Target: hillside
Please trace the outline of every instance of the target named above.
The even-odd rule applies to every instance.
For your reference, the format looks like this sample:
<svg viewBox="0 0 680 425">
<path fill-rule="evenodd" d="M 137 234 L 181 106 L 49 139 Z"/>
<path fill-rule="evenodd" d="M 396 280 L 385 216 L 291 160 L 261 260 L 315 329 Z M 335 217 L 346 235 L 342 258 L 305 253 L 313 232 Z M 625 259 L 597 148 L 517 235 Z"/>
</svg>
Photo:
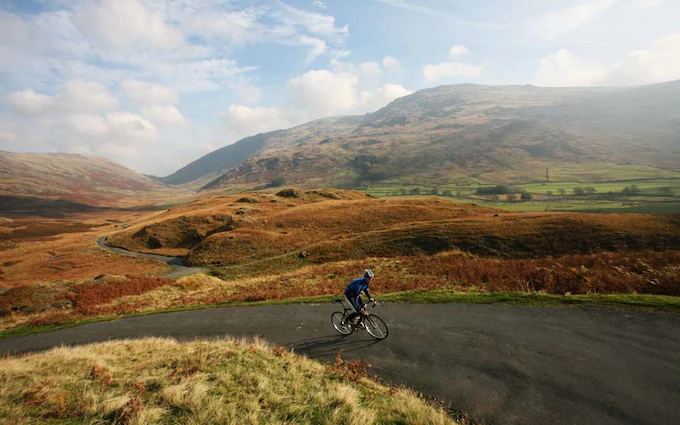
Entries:
<svg viewBox="0 0 680 425">
<path fill-rule="evenodd" d="M 263 193 L 208 198 L 151 215 L 109 238 L 109 244 L 131 250 L 173 255 L 186 255 L 189 264 L 204 266 L 255 266 L 259 271 L 268 266 L 280 272 L 287 267 L 366 258 L 429 255 L 455 250 L 490 258 L 529 258 L 643 249 L 666 250 L 680 247 L 679 216 L 621 215 L 530 213 L 508 213 L 472 205 L 463 205 L 432 198 L 378 200 L 353 191 L 301 191 L 286 189 L 277 194 Z"/>
<path fill-rule="evenodd" d="M 289 183 L 312 187 L 327 186 L 357 187 L 362 184 L 388 180 L 417 181 L 421 183 L 440 183 L 468 177 L 491 182 L 500 175 L 510 182 L 534 180 L 538 170 L 550 166 L 589 163 L 633 163 L 665 168 L 677 168 L 680 157 L 677 135 L 680 129 L 680 81 L 633 88 L 542 88 L 531 86 L 487 86 L 467 84 L 426 89 L 396 100 L 382 109 L 362 117 L 338 117 L 315 121 L 295 128 L 258 135 L 211 153 L 167 178 L 166 182 L 180 183 L 224 171 L 222 175 L 207 185 L 205 189 L 241 185 L 259 185 L 282 176 Z M 485 176 L 493 172 L 494 179 Z"/>
<path fill-rule="evenodd" d="M 307 141 L 316 138 L 325 139 L 351 133 L 359 121 L 360 117 L 333 117 L 314 121 L 304 125 L 287 130 L 281 130 L 263 133 L 243 139 L 233 145 L 229 145 L 215 151 L 191 163 L 174 173 L 160 180 L 172 185 L 186 184 L 194 180 L 212 176 L 217 179 L 223 171 L 227 171 L 232 168 L 265 150 L 274 152 L 278 149 L 284 149 L 297 144 L 303 144 Z M 276 160 L 272 159 L 265 165 L 273 167 L 277 165 Z"/>
<path fill-rule="evenodd" d="M 126 203 L 126 197 L 132 204 L 136 201 L 156 202 L 160 200 L 159 195 L 166 196 L 170 199 L 180 193 L 178 189 L 169 190 L 164 184 L 154 181 L 150 178 L 107 159 L 87 157 L 75 154 L 55 153 L 19 153 L 0 151 L 0 194 L 4 196 L 19 208 L 28 208 L 46 200 L 59 200 L 74 205 L 74 209 L 84 210 L 87 205 L 108 206 L 120 206 Z"/>
</svg>

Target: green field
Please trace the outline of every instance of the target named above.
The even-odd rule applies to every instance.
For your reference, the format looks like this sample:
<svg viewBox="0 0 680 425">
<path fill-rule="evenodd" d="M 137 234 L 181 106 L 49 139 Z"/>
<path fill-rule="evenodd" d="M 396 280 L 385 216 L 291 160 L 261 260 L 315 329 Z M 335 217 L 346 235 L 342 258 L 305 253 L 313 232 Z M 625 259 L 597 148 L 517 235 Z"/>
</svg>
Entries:
<svg viewBox="0 0 680 425">
<path fill-rule="evenodd" d="M 680 178 L 680 171 L 663 169 L 645 165 L 624 164 L 610 163 L 586 163 L 582 164 L 549 166 L 550 180 L 561 181 L 602 182 L 621 180 L 660 179 L 676 179 Z M 536 174 L 536 180 L 543 180 L 545 177 L 545 168 Z"/>
<path fill-rule="evenodd" d="M 473 201 L 480 205 L 514 211 L 537 212 L 535 211 L 576 212 L 603 212 L 665 214 L 680 213 L 680 200 L 673 202 L 656 202 L 644 203 L 644 201 L 639 205 L 632 205 L 628 203 L 621 203 L 620 201 L 569 199 L 557 201 L 522 201 L 510 202 L 488 201 Z M 455 201 L 469 203 L 474 202 L 469 199 L 462 198 Z"/>
<path fill-rule="evenodd" d="M 537 174 L 535 181 L 511 184 L 519 192 L 530 192 L 534 199 L 530 201 L 515 201 L 495 200 L 491 197 L 482 197 L 475 195 L 478 189 L 516 181 L 516 174 L 508 174 L 506 179 L 492 184 L 482 183 L 480 179 L 458 177 L 449 181 L 456 182 L 438 185 L 418 184 L 403 182 L 387 182 L 363 188 L 365 192 L 378 197 L 426 196 L 431 195 L 438 196 L 458 202 L 475 204 L 515 211 L 563 211 L 586 212 L 680 213 L 680 172 L 641 165 L 605 164 L 586 164 L 555 167 L 550 169 L 550 182 L 545 181 L 545 168 L 542 175 Z M 593 188 L 596 193 L 588 195 L 574 195 L 574 188 Z M 622 193 L 627 187 L 636 186 L 636 193 Z M 451 195 L 444 195 L 445 190 Z M 559 190 L 565 191 L 563 196 Z"/>
</svg>

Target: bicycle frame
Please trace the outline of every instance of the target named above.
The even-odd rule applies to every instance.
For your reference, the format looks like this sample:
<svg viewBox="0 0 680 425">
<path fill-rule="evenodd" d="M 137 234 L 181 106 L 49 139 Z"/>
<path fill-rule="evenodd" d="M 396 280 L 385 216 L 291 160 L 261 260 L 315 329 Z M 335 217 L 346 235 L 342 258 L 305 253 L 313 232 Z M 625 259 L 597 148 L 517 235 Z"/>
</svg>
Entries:
<svg viewBox="0 0 680 425">
<path fill-rule="evenodd" d="M 341 303 L 343 308 L 343 312 L 347 315 L 355 313 L 354 307 L 351 305 L 347 306 L 348 302 L 346 302 L 346 298 L 339 298 L 334 301 Z M 379 304 L 376 302 L 370 302 L 365 304 L 364 305 L 364 309 L 367 313 L 363 314 L 361 312 L 357 312 L 359 315 L 361 321 L 363 321 L 364 317 L 370 315 L 368 307 L 374 308 Z"/>
</svg>

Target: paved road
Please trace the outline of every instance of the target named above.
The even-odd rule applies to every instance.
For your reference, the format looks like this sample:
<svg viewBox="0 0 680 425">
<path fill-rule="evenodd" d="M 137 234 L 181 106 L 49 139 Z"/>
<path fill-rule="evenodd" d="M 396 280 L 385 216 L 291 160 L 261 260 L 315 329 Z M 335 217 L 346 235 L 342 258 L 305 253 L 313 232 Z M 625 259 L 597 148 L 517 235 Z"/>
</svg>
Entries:
<svg viewBox="0 0 680 425">
<path fill-rule="evenodd" d="M 0 341 L 0 354 L 46 349 L 59 344 L 75 344 L 117 338 L 130 338 L 148 335 L 176 337 L 181 340 L 230 334 L 236 336 L 260 336 L 315 358 L 327 361 L 342 348 L 345 358 L 364 358 L 370 362 L 379 376 L 395 383 L 404 384 L 444 401 L 450 408 L 471 413 L 475 418 L 489 424 L 677 424 L 680 417 L 680 316 L 661 314 L 615 312 L 593 309 L 559 309 L 482 305 L 446 304 L 438 305 L 384 304 L 374 311 L 390 325 L 390 337 L 377 343 L 364 332 L 342 338 L 330 326 L 329 315 L 338 307 L 328 304 L 225 308 L 161 314 L 88 325 Z"/>
<path fill-rule="evenodd" d="M 106 244 L 107 237 L 105 236 L 97 239 L 97 244 L 103 248 L 120 254 L 134 257 L 151 259 L 163 262 L 171 266 L 171 272 L 163 276 L 166 278 L 175 278 L 206 272 L 207 269 L 195 267 L 190 267 L 184 266 L 183 257 L 173 257 L 129 251 L 121 248 L 111 247 Z"/>
</svg>

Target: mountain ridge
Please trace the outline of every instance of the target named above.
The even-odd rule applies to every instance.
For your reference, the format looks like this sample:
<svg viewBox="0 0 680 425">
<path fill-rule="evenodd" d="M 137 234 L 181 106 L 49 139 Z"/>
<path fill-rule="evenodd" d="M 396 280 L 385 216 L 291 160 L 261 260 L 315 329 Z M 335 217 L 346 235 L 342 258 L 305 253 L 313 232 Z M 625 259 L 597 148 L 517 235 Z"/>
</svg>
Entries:
<svg viewBox="0 0 680 425">
<path fill-rule="evenodd" d="M 395 100 L 377 111 L 357 117 L 331 117 L 284 130 L 261 134 L 262 144 L 245 160 L 229 163 L 220 175 L 203 188 L 209 189 L 237 185 L 257 185 L 279 178 L 308 187 L 319 186 L 356 187 L 363 182 L 373 182 L 393 178 L 408 178 L 419 181 L 440 181 L 448 178 L 503 170 L 521 172 L 526 165 L 537 167 L 588 162 L 637 163 L 672 168 L 680 159 L 677 137 L 680 131 L 680 80 L 652 85 L 629 87 L 607 87 L 547 88 L 528 85 L 494 86 L 471 84 L 441 86 L 422 90 Z"/>
</svg>

